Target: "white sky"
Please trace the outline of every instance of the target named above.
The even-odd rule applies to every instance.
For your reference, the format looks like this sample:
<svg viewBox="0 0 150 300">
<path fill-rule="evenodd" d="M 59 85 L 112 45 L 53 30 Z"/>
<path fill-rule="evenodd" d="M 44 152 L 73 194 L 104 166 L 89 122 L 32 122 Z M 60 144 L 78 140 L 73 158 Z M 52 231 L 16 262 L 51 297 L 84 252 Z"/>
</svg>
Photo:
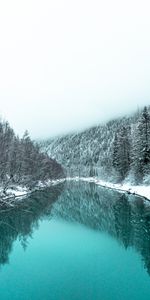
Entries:
<svg viewBox="0 0 150 300">
<path fill-rule="evenodd" d="M 80 129 L 137 109 L 138 106 L 150 104 L 150 0 L 75 0 L 28 0 L 24 1 L 18 0 L 1 0 L 0 5 L 0 114 L 9 121 L 18 134 L 22 134 L 24 130 L 28 129 L 32 137 L 48 137 L 75 129 Z"/>
</svg>

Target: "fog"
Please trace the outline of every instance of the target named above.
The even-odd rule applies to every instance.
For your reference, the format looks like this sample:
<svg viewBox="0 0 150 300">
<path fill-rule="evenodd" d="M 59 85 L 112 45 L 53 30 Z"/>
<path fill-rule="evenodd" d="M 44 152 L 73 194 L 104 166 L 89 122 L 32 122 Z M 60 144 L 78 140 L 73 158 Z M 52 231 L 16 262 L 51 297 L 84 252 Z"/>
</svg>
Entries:
<svg viewBox="0 0 150 300">
<path fill-rule="evenodd" d="M 18 134 L 22 135 L 27 128 L 33 138 L 44 138 L 76 130 L 80 130 L 89 126 L 106 121 L 115 117 L 136 111 L 139 107 L 150 104 L 150 61 L 149 57 L 150 49 L 150 37 L 149 33 L 150 23 L 149 12 L 150 8 L 149 1 L 127 0 L 128 1 L 112 0 L 101 1 L 97 0 L 80 0 L 72 1 L 68 0 L 42 1 L 34 0 L 18 1 L 5 0 L 0 5 L 0 98 L 0 113 L 2 117 L 8 120 Z"/>
</svg>

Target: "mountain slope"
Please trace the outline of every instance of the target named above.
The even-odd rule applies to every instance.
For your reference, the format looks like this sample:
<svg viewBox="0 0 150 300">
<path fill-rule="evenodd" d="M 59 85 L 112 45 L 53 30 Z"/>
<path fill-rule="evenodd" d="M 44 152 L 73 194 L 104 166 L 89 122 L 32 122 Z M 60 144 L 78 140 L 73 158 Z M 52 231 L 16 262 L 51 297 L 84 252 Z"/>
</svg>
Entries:
<svg viewBox="0 0 150 300">
<path fill-rule="evenodd" d="M 9 125 L 8 122 L 4 122 L 0 121 L 0 192 L 1 192 L 0 196 L 3 196 L 10 187 L 21 186 L 27 187 L 31 189 L 36 186 L 39 181 L 45 181 L 49 179 L 55 179 L 64 177 L 64 173 L 62 167 L 56 161 L 52 159 L 46 154 L 41 152 L 38 145 L 33 142 L 26 131 L 22 138 L 17 137 L 13 130 Z"/>
<path fill-rule="evenodd" d="M 132 160 L 135 142 L 135 134 L 138 130 L 139 123 L 143 115 L 143 111 L 137 111 L 134 115 L 113 120 L 103 125 L 96 126 L 79 133 L 69 134 L 61 137 L 57 137 L 46 141 L 42 141 L 40 144 L 42 151 L 46 151 L 51 157 L 57 159 L 57 161 L 63 165 L 68 176 L 98 176 L 104 179 L 109 176 L 110 180 L 116 181 L 124 179 L 128 175 L 132 168 L 133 163 Z M 117 148 L 115 154 L 115 138 L 117 138 Z M 127 153 L 125 157 L 125 150 L 128 151 L 128 167 L 127 164 Z M 150 134 L 147 140 L 150 148 Z M 119 167 L 119 159 L 121 164 L 125 164 Z M 149 114 L 150 108 L 147 108 Z M 150 128 L 150 121 L 148 125 Z M 142 144 L 142 141 L 138 142 Z"/>
</svg>

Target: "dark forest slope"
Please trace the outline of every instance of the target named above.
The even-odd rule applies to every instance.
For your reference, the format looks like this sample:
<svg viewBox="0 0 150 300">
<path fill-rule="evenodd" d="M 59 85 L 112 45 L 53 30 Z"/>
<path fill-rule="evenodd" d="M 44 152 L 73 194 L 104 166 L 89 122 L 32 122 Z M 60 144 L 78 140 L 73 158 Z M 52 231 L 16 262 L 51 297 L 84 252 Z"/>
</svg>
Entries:
<svg viewBox="0 0 150 300">
<path fill-rule="evenodd" d="M 60 178 L 64 176 L 63 170 L 60 164 L 59 164 L 54 160 L 50 158 L 47 154 L 41 152 L 38 145 L 32 142 L 27 132 L 23 136 L 21 139 L 15 135 L 13 129 L 9 126 L 8 122 L 2 122 L 1 120 L 0 125 L 0 184 L 1 192 L 5 193 L 8 188 L 12 186 L 20 185 L 32 188 L 40 181 L 44 181 L 50 179 L 55 179 Z"/>
</svg>

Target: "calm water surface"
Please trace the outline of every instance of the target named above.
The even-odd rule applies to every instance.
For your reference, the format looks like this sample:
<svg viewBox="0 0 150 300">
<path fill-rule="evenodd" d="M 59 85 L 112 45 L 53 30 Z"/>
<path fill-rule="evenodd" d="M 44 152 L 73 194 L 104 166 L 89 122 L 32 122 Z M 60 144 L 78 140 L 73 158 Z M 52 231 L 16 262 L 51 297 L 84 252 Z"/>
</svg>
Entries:
<svg viewBox="0 0 150 300">
<path fill-rule="evenodd" d="M 17 205 L 15 209 L 9 209 L 3 208 L 0 213 L 0 300 L 6 300 L 82 300 L 127 300 L 146 300 L 150 299 L 150 205 L 140 198 L 130 195 L 126 195 L 98 187 L 93 184 L 72 182 L 66 185 L 60 185 L 35 194 Z"/>
</svg>

